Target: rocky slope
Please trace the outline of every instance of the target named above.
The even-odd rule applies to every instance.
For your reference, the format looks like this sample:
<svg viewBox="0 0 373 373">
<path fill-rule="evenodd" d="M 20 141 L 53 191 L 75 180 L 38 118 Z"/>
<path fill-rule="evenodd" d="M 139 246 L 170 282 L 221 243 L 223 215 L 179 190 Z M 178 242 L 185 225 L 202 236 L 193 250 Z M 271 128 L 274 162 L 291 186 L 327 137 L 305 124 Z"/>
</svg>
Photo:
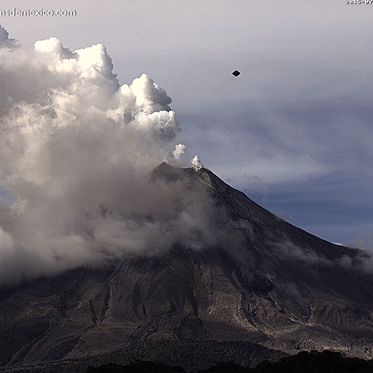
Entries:
<svg viewBox="0 0 373 373">
<path fill-rule="evenodd" d="M 141 351 L 147 350 L 145 358 L 183 366 L 188 369 L 207 368 L 219 361 L 219 342 L 231 346 L 229 354 L 220 358 L 248 366 L 265 359 L 276 359 L 284 355 L 274 350 L 290 353 L 300 350 L 329 348 L 343 351 L 354 356 L 371 357 L 373 341 L 373 275 L 362 270 L 360 265 L 364 258 L 361 252 L 327 242 L 291 225 L 262 208 L 242 193 L 230 187 L 208 170 L 178 169 L 163 163 L 153 172 L 152 182 L 182 182 L 194 188 L 202 188 L 224 216 L 217 228 L 219 234 L 227 230 L 227 239 L 216 245 L 197 250 L 181 245 L 162 255 L 154 257 L 133 257 L 96 269 L 81 268 L 50 278 L 40 278 L 15 287 L 0 289 L 0 365 L 8 369 L 13 366 L 51 360 L 79 361 L 96 356 L 109 356 L 115 350 L 120 363 L 142 357 Z M 210 361 L 196 356 L 213 356 L 215 350 L 217 357 Z M 193 362 L 189 357 L 193 349 Z"/>
</svg>

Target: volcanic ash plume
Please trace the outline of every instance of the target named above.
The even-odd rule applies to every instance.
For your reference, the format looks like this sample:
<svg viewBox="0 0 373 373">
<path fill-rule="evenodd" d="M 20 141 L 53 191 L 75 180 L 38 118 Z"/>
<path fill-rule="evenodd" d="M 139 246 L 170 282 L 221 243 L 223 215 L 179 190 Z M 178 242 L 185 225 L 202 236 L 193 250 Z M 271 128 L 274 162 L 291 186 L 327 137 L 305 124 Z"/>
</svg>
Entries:
<svg viewBox="0 0 373 373">
<path fill-rule="evenodd" d="M 149 183 L 149 174 L 153 168 L 166 159 L 178 158 L 185 152 L 185 145 L 174 143 L 179 129 L 174 113 L 170 108 L 171 98 L 145 73 L 130 84 L 121 85 L 113 71 L 112 61 L 103 45 L 99 44 L 70 52 L 56 37 L 36 42 L 32 50 L 23 49 L 16 40 L 10 39 L 6 30 L 0 29 L 0 185 L 11 197 L 0 203 L 0 282 L 15 281 L 25 277 L 47 274 L 82 265 L 97 265 L 108 258 L 139 254 L 150 255 L 169 248 L 195 230 L 206 232 L 208 224 L 200 210 L 199 203 L 203 196 L 192 194 L 177 183 L 171 187 L 158 182 Z M 175 202 L 181 194 L 190 199 L 183 209 L 175 208 Z M 203 244 L 203 233 L 194 244 L 189 238 L 189 246 Z"/>
<path fill-rule="evenodd" d="M 176 146 L 175 144 L 175 148 L 173 152 L 173 156 L 175 160 L 179 160 L 183 155 L 186 149 L 186 146 L 183 144 L 177 144 Z"/>
<path fill-rule="evenodd" d="M 202 163 L 197 155 L 196 156 L 195 155 L 191 161 L 191 164 L 193 169 L 198 172 L 199 171 L 201 170 L 203 166 Z"/>
</svg>

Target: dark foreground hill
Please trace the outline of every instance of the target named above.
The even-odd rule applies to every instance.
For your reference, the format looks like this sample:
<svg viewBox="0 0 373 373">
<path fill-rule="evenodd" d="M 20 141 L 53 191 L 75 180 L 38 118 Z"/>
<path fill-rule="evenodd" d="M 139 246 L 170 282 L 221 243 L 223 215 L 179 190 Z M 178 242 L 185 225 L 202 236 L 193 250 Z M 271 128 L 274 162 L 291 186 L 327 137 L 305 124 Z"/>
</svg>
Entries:
<svg viewBox="0 0 373 373">
<path fill-rule="evenodd" d="M 326 351 L 319 353 L 314 351 L 312 352 L 301 352 L 295 356 L 287 357 L 276 363 L 265 362 L 261 363 L 255 368 L 247 368 L 231 363 L 220 363 L 206 370 L 199 371 L 199 373 L 371 373 L 373 370 L 373 361 L 368 361 L 355 358 L 344 358 L 341 353 Z M 145 362 L 137 362 L 127 366 L 123 366 L 111 364 L 95 368 L 88 368 L 87 373 L 186 373 L 181 367 L 171 367 L 159 363 Z"/>
<path fill-rule="evenodd" d="M 301 352 L 295 356 L 291 356 L 274 363 L 271 363 L 267 361 L 260 364 L 255 368 L 247 368 L 231 363 L 220 363 L 206 370 L 200 370 L 199 373 L 369 373 L 373 372 L 373 361 L 368 361 L 355 358 L 344 358 L 341 353 L 328 351 L 320 352 L 312 351 L 314 352 Z M 144 362 L 140 361 L 130 365 L 124 366 L 114 364 L 110 364 L 95 368 L 88 368 L 87 373 L 185 373 L 185 369 L 178 367 L 171 367 L 160 363 Z"/>
<path fill-rule="evenodd" d="M 211 209 L 211 199 L 220 215 L 216 225 L 216 236 L 226 238 L 217 243 L 197 250 L 184 244 L 156 257 L 137 257 L 127 258 L 98 269 L 79 268 L 50 278 L 40 278 L 15 287 L 0 289 L 0 365 L 7 371 L 22 366 L 46 368 L 46 361 L 53 361 L 62 369 L 63 364 L 85 367 L 94 362 L 95 366 L 111 362 L 126 365 L 136 360 L 158 361 L 170 365 L 179 365 L 188 370 L 207 369 L 221 361 L 230 361 L 243 366 L 254 366 L 262 360 L 275 360 L 301 350 L 322 350 L 326 348 L 342 351 L 351 356 L 370 358 L 372 354 L 373 332 L 373 275 L 362 270 L 363 254 L 357 250 L 332 244 L 291 225 L 262 208 L 242 193 L 230 187 L 208 170 L 181 169 L 162 164 L 152 173 L 152 182 L 183 183 L 189 188 L 198 188 L 206 193 L 206 207 L 202 199 L 201 211 Z"/>
</svg>

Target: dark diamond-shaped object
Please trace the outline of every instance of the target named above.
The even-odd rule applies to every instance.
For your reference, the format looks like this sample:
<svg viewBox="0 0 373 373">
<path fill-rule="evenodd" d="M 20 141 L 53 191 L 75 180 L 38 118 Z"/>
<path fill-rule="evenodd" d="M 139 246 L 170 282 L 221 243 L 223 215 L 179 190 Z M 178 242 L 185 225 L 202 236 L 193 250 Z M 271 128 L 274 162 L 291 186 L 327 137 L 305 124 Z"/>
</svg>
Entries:
<svg viewBox="0 0 373 373">
<path fill-rule="evenodd" d="M 235 69 L 232 73 L 232 76 L 233 74 L 236 78 L 237 77 L 242 73 L 240 71 L 236 70 Z"/>
</svg>

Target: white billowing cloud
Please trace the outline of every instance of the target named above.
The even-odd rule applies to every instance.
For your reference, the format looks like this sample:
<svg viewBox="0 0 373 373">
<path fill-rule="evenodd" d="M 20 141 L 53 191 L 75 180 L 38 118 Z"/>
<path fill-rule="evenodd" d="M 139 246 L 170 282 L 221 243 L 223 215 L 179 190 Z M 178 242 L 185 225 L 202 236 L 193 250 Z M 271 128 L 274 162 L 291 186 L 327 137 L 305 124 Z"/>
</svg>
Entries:
<svg viewBox="0 0 373 373">
<path fill-rule="evenodd" d="M 185 153 L 186 147 L 184 144 L 178 144 L 174 146 L 176 147 L 175 148 L 173 152 L 173 156 L 175 160 L 179 160 L 183 155 Z"/>
<path fill-rule="evenodd" d="M 193 157 L 191 161 L 192 167 L 195 171 L 200 171 L 202 169 L 203 165 L 198 156 L 197 155 Z"/>
<path fill-rule="evenodd" d="M 201 210 L 201 197 L 207 203 L 203 192 L 189 189 L 179 181 L 169 184 L 159 181 L 149 182 L 151 171 L 165 159 L 179 158 L 185 150 L 185 146 L 175 142 L 179 128 L 174 112 L 170 108 L 171 98 L 145 73 L 130 84 L 121 85 L 113 71 L 113 64 L 104 46 L 100 44 L 70 52 L 56 37 L 36 42 L 32 50 L 26 50 L 11 40 L 4 29 L 0 29 L 0 185 L 8 190 L 15 202 L 10 206 L 0 202 L 0 282 L 17 281 L 25 277 L 48 274 L 83 265 L 97 265 L 109 259 L 131 255 L 153 255 L 187 239 L 190 247 L 197 248 L 216 239 L 208 230 L 212 217 Z"/>
</svg>

